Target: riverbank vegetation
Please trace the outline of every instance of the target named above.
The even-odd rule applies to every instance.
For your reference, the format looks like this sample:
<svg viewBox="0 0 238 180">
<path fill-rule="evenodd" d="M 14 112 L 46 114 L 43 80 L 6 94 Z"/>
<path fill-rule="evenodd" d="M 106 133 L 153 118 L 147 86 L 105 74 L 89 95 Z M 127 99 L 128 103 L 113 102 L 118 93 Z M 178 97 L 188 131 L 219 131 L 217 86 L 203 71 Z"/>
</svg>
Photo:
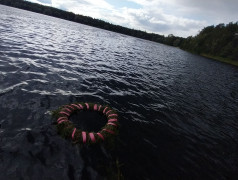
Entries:
<svg viewBox="0 0 238 180">
<path fill-rule="evenodd" d="M 157 34 L 153 33 L 148 33 L 144 31 L 132 29 L 109 23 L 102 20 L 92 18 L 87 16 L 79 15 L 59 9 L 30 2 L 23 0 L 0 0 L 0 4 L 1 4 L 18 8 L 43 14 L 67 20 L 111 31 L 131 36 L 148 40 L 172 46 L 179 47 L 184 50 L 204 56 L 224 62 L 236 65 L 238 64 L 238 22 L 234 23 L 224 24 L 220 24 L 216 26 L 210 26 L 206 27 L 200 31 L 197 35 L 193 37 L 191 36 L 187 38 L 177 37 L 171 34 L 167 36 Z"/>
<path fill-rule="evenodd" d="M 191 36 L 183 40 L 184 41 L 180 44 L 180 48 L 206 57 L 218 60 L 224 62 L 229 63 L 234 65 L 238 65 L 238 23 L 234 23 L 230 23 L 226 25 L 224 24 L 220 24 L 216 26 L 210 26 L 206 27 L 199 32 L 196 36 L 192 37 Z"/>
</svg>

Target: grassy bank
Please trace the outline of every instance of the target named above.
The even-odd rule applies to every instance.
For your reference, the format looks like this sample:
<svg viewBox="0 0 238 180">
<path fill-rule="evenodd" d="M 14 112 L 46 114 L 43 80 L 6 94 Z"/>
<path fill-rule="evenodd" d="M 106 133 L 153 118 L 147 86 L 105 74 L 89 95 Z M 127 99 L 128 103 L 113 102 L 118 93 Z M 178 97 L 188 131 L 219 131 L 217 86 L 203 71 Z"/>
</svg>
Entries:
<svg viewBox="0 0 238 180">
<path fill-rule="evenodd" d="M 200 54 L 200 55 L 211 59 L 218 60 L 218 61 L 230 64 L 237 66 L 238 66 L 238 61 L 233 60 L 226 58 L 219 57 L 206 54 L 202 54 L 204 53 Z"/>
</svg>

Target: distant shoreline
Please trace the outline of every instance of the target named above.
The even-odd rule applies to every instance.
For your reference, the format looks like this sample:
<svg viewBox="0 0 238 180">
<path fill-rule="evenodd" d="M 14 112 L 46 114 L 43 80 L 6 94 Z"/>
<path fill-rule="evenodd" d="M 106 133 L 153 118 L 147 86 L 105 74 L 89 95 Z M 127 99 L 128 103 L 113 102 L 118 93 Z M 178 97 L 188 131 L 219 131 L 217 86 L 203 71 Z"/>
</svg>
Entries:
<svg viewBox="0 0 238 180">
<path fill-rule="evenodd" d="M 224 58 L 210 55 L 204 53 L 198 54 L 198 53 L 183 49 L 179 48 L 180 49 L 182 50 L 193 54 L 196 55 L 207 58 L 212 60 L 217 61 L 228 64 L 233 65 L 238 67 L 238 61 L 232 60 L 228 58 Z"/>
<path fill-rule="evenodd" d="M 218 57 L 210 55 L 204 54 L 203 53 L 199 55 L 201 55 L 201 56 L 214 60 L 229 64 L 233 65 L 238 67 L 238 61 L 233 60 L 226 58 Z"/>
</svg>

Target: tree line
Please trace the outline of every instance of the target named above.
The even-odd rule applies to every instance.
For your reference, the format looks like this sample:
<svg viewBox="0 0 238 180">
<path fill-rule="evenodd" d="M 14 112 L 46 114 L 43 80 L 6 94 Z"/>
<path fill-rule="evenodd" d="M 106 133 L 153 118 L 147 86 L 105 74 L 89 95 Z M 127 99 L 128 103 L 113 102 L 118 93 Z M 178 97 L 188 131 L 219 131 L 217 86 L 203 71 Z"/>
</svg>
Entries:
<svg viewBox="0 0 238 180">
<path fill-rule="evenodd" d="M 238 61 L 238 22 L 234 23 L 224 24 L 220 24 L 216 26 L 212 26 L 206 27 L 200 31 L 197 35 L 193 37 L 191 36 L 187 38 L 178 37 L 171 34 L 167 36 L 157 34 L 153 33 L 148 33 L 144 31 L 127 28 L 119 25 L 115 25 L 105 21 L 86 16 L 76 14 L 52 7 L 42 5 L 35 3 L 30 2 L 23 0 L 0 0 L 0 4 L 1 4 L 18 8 L 47 15 L 71 21 L 111 31 L 131 36 L 164 44 L 177 47 L 197 54 L 221 57 L 229 59 Z"/>
<path fill-rule="evenodd" d="M 187 38 L 180 44 L 180 48 L 187 50 L 191 52 L 199 54 L 204 55 L 219 57 L 229 59 L 238 62 L 238 22 L 235 23 L 231 22 L 228 24 L 219 24 L 215 26 L 214 25 L 203 28 L 196 36 L 192 37 L 191 36 Z"/>
</svg>

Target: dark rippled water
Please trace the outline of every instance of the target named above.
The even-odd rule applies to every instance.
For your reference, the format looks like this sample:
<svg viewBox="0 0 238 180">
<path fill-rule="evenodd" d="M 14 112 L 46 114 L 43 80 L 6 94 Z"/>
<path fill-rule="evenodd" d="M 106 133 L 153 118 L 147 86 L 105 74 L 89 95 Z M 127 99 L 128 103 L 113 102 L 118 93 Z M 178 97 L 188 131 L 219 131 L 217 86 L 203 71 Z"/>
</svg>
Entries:
<svg viewBox="0 0 238 180">
<path fill-rule="evenodd" d="M 101 179 L 105 178 L 116 179 L 117 171 L 121 171 L 125 179 L 236 179 L 238 174 L 238 114 L 237 110 L 238 100 L 238 68 L 187 53 L 179 49 L 71 22 L 4 6 L 0 6 L 0 139 L 0 179 Z M 61 105 L 80 101 L 96 102 L 102 104 L 108 104 L 120 113 L 120 133 L 112 148 L 105 145 L 86 147 L 73 146 L 70 142 L 58 136 L 52 122 L 50 111 L 55 109 Z M 95 128 L 88 118 L 86 125 Z M 117 165 L 116 161 L 120 164 L 120 169 Z"/>
</svg>

